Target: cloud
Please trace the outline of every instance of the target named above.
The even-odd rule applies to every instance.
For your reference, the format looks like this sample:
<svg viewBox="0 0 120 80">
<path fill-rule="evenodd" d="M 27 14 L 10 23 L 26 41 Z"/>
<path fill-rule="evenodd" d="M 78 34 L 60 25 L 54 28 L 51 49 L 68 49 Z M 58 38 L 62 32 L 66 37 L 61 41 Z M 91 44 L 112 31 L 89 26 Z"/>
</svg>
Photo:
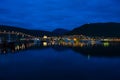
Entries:
<svg viewBox="0 0 120 80">
<path fill-rule="evenodd" d="M 95 22 L 110 22 L 114 21 L 115 22 L 119 22 L 120 20 L 120 4 L 119 6 L 120 1 L 118 0 L 1 0 L 0 3 L 0 23 L 9 24 L 19 26 L 26 28 L 37 29 L 43 29 L 52 30 L 59 27 L 69 29 L 82 25 L 86 23 Z M 30 26 L 32 27 L 29 27 Z"/>
</svg>

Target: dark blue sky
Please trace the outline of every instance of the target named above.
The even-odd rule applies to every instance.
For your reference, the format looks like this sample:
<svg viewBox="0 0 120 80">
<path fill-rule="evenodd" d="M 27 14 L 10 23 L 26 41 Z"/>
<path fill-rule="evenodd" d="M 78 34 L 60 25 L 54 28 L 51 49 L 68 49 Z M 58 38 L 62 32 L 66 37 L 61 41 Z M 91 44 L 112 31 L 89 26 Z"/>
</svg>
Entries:
<svg viewBox="0 0 120 80">
<path fill-rule="evenodd" d="M 60 28 L 72 29 L 86 23 L 101 22 L 120 22 L 120 0 L 0 0 L 0 24 L 3 24 L 17 26 L 30 29 L 35 29 L 50 30 L 50 31 L 54 29 L 59 27 Z"/>
</svg>

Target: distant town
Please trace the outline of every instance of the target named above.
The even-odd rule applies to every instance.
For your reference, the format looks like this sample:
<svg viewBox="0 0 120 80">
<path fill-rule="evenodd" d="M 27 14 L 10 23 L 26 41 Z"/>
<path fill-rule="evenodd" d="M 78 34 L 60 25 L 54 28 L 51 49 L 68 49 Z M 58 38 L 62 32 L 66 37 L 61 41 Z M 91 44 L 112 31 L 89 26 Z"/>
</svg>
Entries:
<svg viewBox="0 0 120 80">
<path fill-rule="evenodd" d="M 5 26 L 1 25 L 3 26 L 0 26 L 1 30 L 0 28 L 0 50 L 1 48 L 3 53 L 4 51 L 4 54 L 6 50 L 4 49 L 8 48 L 12 48 L 13 51 L 26 48 L 27 47 L 34 45 L 39 45 L 48 46 L 57 45 L 68 46 L 72 46 L 76 47 L 77 46 L 82 47 L 88 45 L 93 45 L 91 46 L 98 44 L 100 44 L 104 42 L 104 46 L 108 46 L 110 44 L 107 42 L 120 42 L 120 37 L 118 36 L 93 36 L 87 35 L 80 33 L 82 34 L 73 34 L 74 32 L 72 32 L 75 30 L 75 32 L 77 31 L 75 29 L 73 31 L 72 31 L 62 30 L 61 28 L 61 33 L 62 31 L 65 33 L 61 34 L 59 33 L 60 29 L 59 29 L 58 33 L 56 29 L 56 32 L 51 32 L 35 30 L 29 30 L 20 28 Z M 103 31 L 102 33 L 104 33 Z M 18 46 L 19 45 L 21 46 Z"/>
</svg>

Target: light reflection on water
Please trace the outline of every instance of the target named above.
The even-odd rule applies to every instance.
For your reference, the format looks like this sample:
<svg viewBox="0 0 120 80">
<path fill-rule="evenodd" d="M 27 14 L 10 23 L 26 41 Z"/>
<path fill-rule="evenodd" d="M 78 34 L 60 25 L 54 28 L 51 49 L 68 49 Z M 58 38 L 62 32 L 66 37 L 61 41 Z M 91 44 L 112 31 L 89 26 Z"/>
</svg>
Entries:
<svg viewBox="0 0 120 80">
<path fill-rule="evenodd" d="M 39 49 L 39 45 L 41 47 L 48 47 L 59 46 L 57 47 L 61 46 L 65 47 L 69 48 L 68 47 L 72 49 L 73 47 L 77 48 L 76 47 L 80 49 L 82 48 L 85 49 L 83 48 L 87 48 L 91 47 L 89 48 L 94 47 L 100 47 L 100 46 L 104 48 L 104 47 L 108 47 L 109 48 L 111 46 L 118 47 L 118 46 L 120 43 L 114 43 L 106 42 L 102 42 L 98 44 L 94 43 L 96 42 L 86 43 L 80 43 L 82 42 L 76 43 L 68 43 L 70 42 L 66 43 L 62 42 L 64 43 L 53 43 L 55 44 L 51 43 L 44 42 L 39 44 L 29 43 L 25 43 L 14 45 L 16 44 L 11 44 L 9 47 L 9 48 L 5 46 L 0 48 L 0 53 L 6 53 L 13 52 L 13 53 L 18 51 L 25 50 L 30 48 L 30 50 L 32 46 L 33 47 L 37 46 Z"/>
<path fill-rule="evenodd" d="M 45 42 L 40 45 L 34 45 L 33 43 L 25 44 L 15 45 L 16 52 L 20 50 L 19 54 L 9 54 L 10 52 L 6 51 L 8 54 L 6 55 L 0 55 L 0 65 L 1 63 L 0 70 L 0 76 L 1 80 L 105 80 L 103 79 L 110 80 L 116 80 L 117 78 L 120 79 L 119 75 L 120 71 L 120 56 L 119 54 L 115 54 L 116 53 L 115 51 L 118 50 L 119 52 L 120 47 L 115 47 L 118 44 L 109 43 L 109 47 L 108 44 L 106 42 L 96 46 L 97 45 L 91 46 L 92 45 L 78 46 L 73 46 L 73 47 L 66 45 L 56 46 L 58 45 L 52 45 Z M 114 53 L 113 55 L 112 52 L 113 49 Z M 113 47 L 111 46 L 112 44 L 113 46 Z M 114 46 L 114 49 L 111 48 L 113 48 Z M 113 56 L 115 57 L 110 57 Z M 107 44 L 107 48 L 106 46 Z"/>
<path fill-rule="evenodd" d="M 28 50 L 36 49 L 51 48 L 56 49 L 58 50 L 62 47 L 66 49 L 70 49 L 76 52 L 81 54 L 82 53 L 84 55 L 88 56 L 88 60 L 90 57 L 91 56 L 95 56 L 93 55 L 98 56 L 96 55 L 100 56 L 119 56 L 120 51 L 119 50 L 120 44 L 118 41 L 117 43 L 113 42 L 102 42 L 97 44 L 94 42 L 84 44 L 86 43 L 53 43 L 55 44 L 51 43 L 44 42 L 39 44 L 29 43 L 23 43 L 18 45 L 17 43 L 17 45 L 13 44 L 10 44 L 10 45 L 6 47 L 6 46 L 0 48 L 0 53 L 6 54 L 7 53 L 15 53 L 19 51 Z M 5 45 L 7 45 L 6 43 Z M 113 54 L 114 52 L 114 55 Z"/>
<path fill-rule="evenodd" d="M 49 44 L 47 42 L 43 42 L 43 46 L 47 46 Z"/>
<path fill-rule="evenodd" d="M 76 47 L 72 47 L 54 46 L 41 46 L 39 45 L 34 47 L 30 46 L 33 44 L 29 44 L 29 49 L 27 46 L 26 49 L 28 48 L 28 50 L 24 51 L 20 51 L 20 53 L 18 54 L 14 54 L 0 55 L 0 64 L 1 62 L 0 69 L 0 78 L 2 78 L 4 80 L 105 80 L 103 79 L 110 80 L 116 79 L 116 78 L 120 79 L 119 75 L 120 73 L 120 68 L 119 70 L 120 64 L 120 59 L 119 57 L 115 58 L 117 57 L 110 58 L 112 57 L 98 57 L 90 56 L 93 54 L 89 51 L 94 52 L 93 47 L 92 48 L 86 47 L 84 49 L 80 47 L 81 48 Z M 88 53 L 90 54 L 87 54 L 86 50 L 88 50 Z M 109 49 L 108 48 L 108 47 L 104 47 L 105 48 Z M 106 53 L 101 53 L 100 51 L 101 54 L 105 54 Z M 100 50 L 104 49 L 103 48 L 101 49 Z M 98 54 L 100 54 L 99 53 L 95 53 Z M 95 49 L 97 49 L 96 47 Z M 85 55 L 86 53 L 86 57 Z M 103 47 L 103 44 L 102 46 Z M 79 53 L 81 54 L 78 54 Z"/>
<path fill-rule="evenodd" d="M 107 47 L 111 44 L 109 42 L 105 42 L 103 43 L 104 47 Z"/>
</svg>

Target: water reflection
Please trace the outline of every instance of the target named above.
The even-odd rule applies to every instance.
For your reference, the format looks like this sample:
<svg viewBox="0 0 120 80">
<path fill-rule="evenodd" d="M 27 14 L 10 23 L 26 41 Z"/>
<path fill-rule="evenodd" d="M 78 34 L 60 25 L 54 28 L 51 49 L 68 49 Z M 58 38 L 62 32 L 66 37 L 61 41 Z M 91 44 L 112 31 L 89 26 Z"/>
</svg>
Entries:
<svg viewBox="0 0 120 80">
<path fill-rule="evenodd" d="M 4 43 L 0 45 L 1 46 L 0 49 L 0 53 L 5 53 L 3 54 L 10 52 L 14 53 L 15 52 L 22 50 L 24 50 L 33 46 L 34 46 L 34 43 L 24 43 L 20 44 L 10 43 Z"/>
<path fill-rule="evenodd" d="M 88 61 L 90 59 L 90 55 L 88 53 Z"/>
<path fill-rule="evenodd" d="M 82 43 L 73 43 L 75 44 L 69 43 L 54 43 L 54 46 L 53 43 L 50 43 L 44 42 L 40 44 L 28 43 L 17 44 L 13 43 L 5 44 L 7 43 L 2 44 L 0 48 L 0 53 L 4 54 L 9 53 L 14 53 L 19 51 L 28 50 L 28 49 L 30 50 L 35 49 L 52 48 L 57 51 L 63 51 L 69 49 L 73 50 L 75 52 L 79 53 L 83 55 L 88 56 L 88 58 L 89 60 L 91 56 L 106 57 L 118 57 L 120 56 L 119 52 L 120 54 L 119 48 L 120 50 L 120 43 L 108 42 L 103 42 L 100 44 L 95 44 L 95 42 L 93 42 L 90 44 L 86 43 L 88 44 Z"/>
<path fill-rule="evenodd" d="M 43 42 L 43 46 L 47 46 L 47 42 Z"/>
<path fill-rule="evenodd" d="M 105 42 L 103 43 L 104 47 L 107 47 L 111 44 L 109 42 Z"/>
</svg>

